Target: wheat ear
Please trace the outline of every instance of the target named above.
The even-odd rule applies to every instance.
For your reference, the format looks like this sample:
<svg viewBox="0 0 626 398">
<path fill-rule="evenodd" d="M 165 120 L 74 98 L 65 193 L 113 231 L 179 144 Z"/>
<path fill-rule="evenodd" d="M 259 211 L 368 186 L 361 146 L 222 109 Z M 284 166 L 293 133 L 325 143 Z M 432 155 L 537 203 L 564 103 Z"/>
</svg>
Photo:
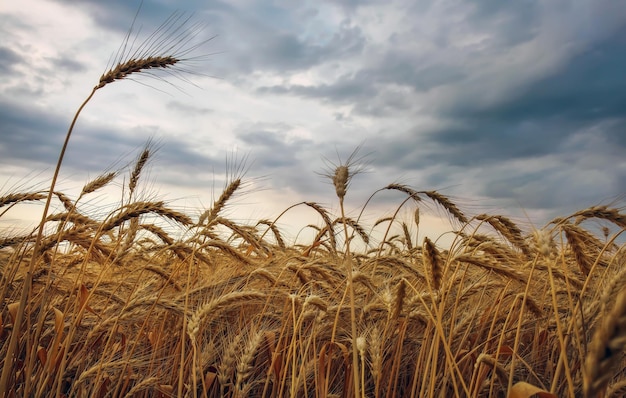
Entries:
<svg viewBox="0 0 626 398">
<path fill-rule="evenodd" d="M 463 224 L 467 224 L 468 221 L 466 217 L 459 209 L 456 205 L 445 196 L 435 191 L 424 191 L 423 193 L 429 197 L 430 199 L 439 204 L 445 209 L 454 217 Z"/>
<path fill-rule="evenodd" d="M 136 163 L 130 176 L 129 185 L 129 201 L 132 196 L 137 186 L 139 179 L 140 175 L 150 156 L 152 151 L 151 145 L 151 141 L 148 141 L 145 146 Z"/>
<path fill-rule="evenodd" d="M 275 224 L 275 223 L 268 220 L 262 219 L 264 220 L 258 220 L 257 225 L 267 225 L 269 229 L 270 230 L 271 230 L 275 237 L 277 245 L 282 249 L 285 249 L 286 247 L 285 243 L 282 237 L 278 228 Z M 258 239 L 261 240 L 261 238 Z"/>
<path fill-rule="evenodd" d="M 10 194 L 0 197 L 0 207 L 26 201 L 38 201 L 46 198 L 46 195 L 38 192 L 34 192 L 30 193 L 22 193 Z"/>
<path fill-rule="evenodd" d="M 143 59 L 131 59 L 123 63 L 118 65 L 101 76 L 96 89 L 99 89 L 116 80 L 121 80 L 129 76 L 134 73 L 138 73 L 150 69 L 166 69 L 181 61 L 180 60 L 171 56 L 156 56 L 154 57 L 150 57 Z"/>
<path fill-rule="evenodd" d="M 255 360 L 258 354 L 258 351 L 265 340 L 265 332 L 261 330 L 255 332 L 249 337 L 241 354 L 238 362 L 236 366 L 235 393 L 240 396 L 249 396 L 249 391 L 253 384 L 249 379 L 255 370 L 254 365 Z"/>
<path fill-rule="evenodd" d="M 584 397 L 589 398 L 597 396 L 600 391 L 604 388 L 613 376 L 613 371 L 623 358 L 626 347 L 626 289 L 622 289 L 617 298 L 613 309 L 604 316 L 602 323 L 595 332 L 589 347 L 589 351 L 585 360 L 585 365 L 583 375 L 583 391 Z"/>
<path fill-rule="evenodd" d="M 427 237 L 425 237 L 423 247 L 423 256 L 426 267 L 430 271 L 432 282 L 432 286 L 433 290 L 439 290 L 441 286 L 441 281 L 443 276 L 441 260 L 441 257 L 433 242 Z"/>
<path fill-rule="evenodd" d="M 81 197 L 85 195 L 96 191 L 107 185 L 110 182 L 117 176 L 117 172 L 110 172 L 100 176 L 93 180 L 88 183 L 83 187 L 80 195 Z"/>
<path fill-rule="evenodd" d="M 198 225 L 202 225 L 205 224 L 210 225 L 213 220 L 217 217 L 221 210 L 225 207 L 227 202 L 234 194 L 240 186 L 242 182 L 240 178 L 237 178 L 231 181 L 211 208 L 205 211 L 199 218 Z"/>
</svg>

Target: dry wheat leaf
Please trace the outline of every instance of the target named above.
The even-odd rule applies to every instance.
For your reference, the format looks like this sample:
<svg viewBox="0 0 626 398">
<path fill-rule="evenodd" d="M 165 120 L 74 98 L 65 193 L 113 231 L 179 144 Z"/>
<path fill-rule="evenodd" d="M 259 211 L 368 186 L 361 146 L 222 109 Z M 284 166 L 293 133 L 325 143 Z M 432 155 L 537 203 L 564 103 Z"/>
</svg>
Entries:
<svg viewBox="0 0 626 398">
<path fill-rule="evenodd" d="M 319 368 L 318 376 L 320 385 L 325 386 L 328 381 L 326 377 L 327 373 L 330 369 L 333 359 L 333 358 L 342 359 L 347 370 L 350 366 L 349 357 L 349 352 L 346 346 L 342 343 L 332 342 L 326 342 L 321 349 L 318 360 L 318 370 Z M 340 357 L 334 354 L 338 351 L 341 355 Z M 330 375 L 332 379 L 335 375 Z"/>
<path fill-rule="evenodd" d="M 63 326 L 64 314 L 59 310 L 53 307 L 55 318 L 55 336 L 49 353 L 44 350 L 45 358 L 50 357 L 51 361 L 51 366 L 56 364 L 57 367 L 61 359 L 63 357 L 58 353 L 60 348 L 60 343 L 62 339 L 63 331 Z M 38 356 L 41 353 L 38 351 Z M 44 364 L 46 362 L 41 362 Z"/>
<path fill-rule="evenodd" d="M 17 312 L 20 304 L 19 302 L 16 302 L 9 304 L 7 307 L 13 323 L 15 323 L 15 318 L 16 320 Z"/>
<path fill-rule="evenodd" d="M 41 365 L 45 365 L 47 361 L 47 352 L 45 348 L 41 346 L 38 346 L 37 352 L 37 356 L 40 361 Z"/>
<path fill-rule="evenodd" d="M 153 331 L 149 331 L 147 334 L 147 337 L 152 348 L 155 349 L 157 348 L 157 344 L 159 339 L 159 335 L 158 332 Z"/>
<path fill-rule="evenodd" d="M 53 310 L 55 314 L 55 331 L 58 336 L 60 336 L 61 332 L 62 332 L 64 316 L 63 312 L 62 312 L 54 307 Z"/>
<path fill-rule="evenodd" d="M 282 367 L 283 361 L 283 354 L 277 351 L 273 354 L 272 359 L 272 363 L 269 371 L 274 373 L 275 377 L 279 380 L 281 378 L 283 366 Z"/>
<path fill-rule="evenodd" d="M 506 359 L 511 357 L 514 353 L 513 349 L 509 346 L 507 345 L 503 345 L 505 346 L 501 346 L 498 350 L 498 358 L 502 359 Z"/>
<path fill-rule="evenodd" d="M 89 297 L 89 292 L 85 285 L 81 284 L 79 291 L 79 294 L 80 308 L 84 308 L 95 315 L 98 315 L 88 304 L 87 302 Z"/>
<path fill-rule="evenodd" d="M 165 396 L 170 397 L 168 396 L 173 396 L 174 392 L 174 389 L 172 385 L 160 384 L 157 389 L 157 391 L 161 394 L 158 396 Z"/>
<path fill-rule="evenodd" d="M 207 391 L 210 390 L 214 383 L 217 378 L 217 372 L 215 368 L 211 367 L 212 369 L 207 372 L 205 376 L 205 382 Z"/>
<path fill-rule="evenodd" d="M 545 390 L 528 383 L 524 382 L 517 382 L 511 389 L 508 396 L 510 398 L 528 398 L 536 396 L 540 398 L 557 398 L 557 396 Z"/>
</svg>

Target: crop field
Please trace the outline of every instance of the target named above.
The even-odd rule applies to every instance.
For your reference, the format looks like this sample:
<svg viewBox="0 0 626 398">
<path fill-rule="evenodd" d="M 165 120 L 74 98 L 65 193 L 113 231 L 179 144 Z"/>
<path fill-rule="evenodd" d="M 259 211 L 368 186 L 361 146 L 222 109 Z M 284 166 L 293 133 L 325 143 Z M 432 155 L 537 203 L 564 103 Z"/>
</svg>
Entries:
<svg viewBox="0 0 626 398">
<path fill-rule="evenodd" d="M 355 219 L 333 214 L 315 202 L 301 202 L 322 220 L 311 243 L 288 246 L 272 220 L 263 220 L 243 226 L 219 215 L 243 181 L 235 177 L 212 206 L 194 219 L 158 201 L 134 201 L 137 182 L 151 149 L 145 148 L 132 171 L 121 206 L 109 214 L 92 215 L 81 210 L 81 201 L 116 178 L 118 173 L 106 173 L 85 185 L 76 199 L 54 191 L 55 211 L 47 216 L 43 235 L 11 236 L 0 239 L 2 318 L 0 329 L 3 393 L 10 396 L 116 396 L 459 396 L 531 396 L 594 396 L 609 389 L 607 396 L 622 396 L 626 384 L 623 358 L 626 321 L 626 275 L 624 246 L 614 243 L 626 226 L 626 215 L 613 207 L 592 207 L 552 221 L 543 228 L 526 234 L 505 216 L 481 214 L 469 217 L 436 191 L 417 192 L 405 185 L 391 184 L 381 189 L 398 191 L 407 197 L 400 205 L 414 208 L 414 220 L 384 217 L 367 229 Z M 419 209 L 426 201 L 439 206 L 450 215 L 454 238 L 450 247 L 439 247 L 431 237 L 417 243 L 412 232 L 419 224 Z M 46 199 L 47 192 L 21 192 L 0 196 L 0 210 Z M 340 165 L 332 177 L 342 204 L 351 165 Z M 370 240 L 373 229 L 385 237 L 374 245 Z M 601 237 L 589 231 L 600 225 Z"/>
<path fill-rule="evenodd" d="M 316 223 L 299 226 L 315 231 L 311 240 L 290 244 L 278 226 L 279 217 L 245 224 L 229 219 L 223 211 L 245 182 L 245 176 L 235 174 L 212 206 L 189 215 L 172 208 L 164 201 L 141 199 L 140 180 L 153 148 L 147 144 L 128 174 L 107 172 L 87 183 L 76 197 L 54 189 L 64 152 L 48 190 L 0 193 L 0 218 L 16 208 L 36 202 L 44 205 L 42 220 L 32 234 L 0 236 L 0 397 L 420 397 L 618 397 L 626 395 L 626 250 L 623 237 L 626 215 L 619 206 L 594 206 L 554 219 L 541 228 L 525 230 L 504 214 L 468 214 L 445 195 L 392 182 L 371 194 L 394 190 L 401 199 L 396 208 L 370 225 L 344 212 L 344 201 L 349 195 L 351 178 L 361 170 L 354 155 L 328 172 L 338 214 L 314 201 L 293 204 L 309 210 Z M 180 36 L 171 44 L 158 34 L 136 51 L 120 54 L 115 64 L 102 76 L 83 106 L 99 90 L 133 74 L 178 66 L 189 49 L 179 48 Z M 422 209 L 437 207 L 450 225 L 446 245 L 438 235 L 417 239 Z M 104 212 L 87 205 L 90 197 L 115 182 L 121 187 L 117 209 Z"/>
</svg>

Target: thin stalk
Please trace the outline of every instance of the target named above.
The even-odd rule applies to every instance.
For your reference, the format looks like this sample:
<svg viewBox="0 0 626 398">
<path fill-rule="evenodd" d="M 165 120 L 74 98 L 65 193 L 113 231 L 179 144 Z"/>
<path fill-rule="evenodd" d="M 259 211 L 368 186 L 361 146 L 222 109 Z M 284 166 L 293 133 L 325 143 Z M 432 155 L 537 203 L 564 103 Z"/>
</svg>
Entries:
<svg viewBox="0 0 626 398">
<path fill-rule="evenodd" d="M 352 341 L 352 363 L 353 371 L 352 371 L 354 387 L 354 398 L 361 398 L 359 374 L 359 362 L 357 350 L 357 330 L 356 325 L 355 302 L 352 267 L 352 258 L 350 248 L 350 241 L 347 229 L 343 196 L 340 196 L 339 199 L 346 246 L 346 255 L 345 260 L 347 275 L 350 300 L 351 325 Z"/>
<path fill-rule="evenodd" d="M 47 197 L 41 221 L 38 227 L 37 237 L 35 243 L 28 270 L 25 276 L 20 302 L 16 316 L 1 376 L 0 377 L 0 397 L 6 397 L 7 393 L 9 374 L 13 368 L 12 364 L 14 360 L 15 352 L 21 328 L 21 324 L 23 320 L 26 304 L 29 300 L 30 291 L 32 286 L 32 281 L 36 262 L 38 258 L 38 253 L 43 235 L 44 228 L 54 190 L 66 149 L 68 145 L 70 137 L 79 115 L 83 109 L 100 87 L 96 86 L 87 98 L 81 105 L 77 111 L 68 130 L 63 146 L 60 153 Z"/>
</svg>

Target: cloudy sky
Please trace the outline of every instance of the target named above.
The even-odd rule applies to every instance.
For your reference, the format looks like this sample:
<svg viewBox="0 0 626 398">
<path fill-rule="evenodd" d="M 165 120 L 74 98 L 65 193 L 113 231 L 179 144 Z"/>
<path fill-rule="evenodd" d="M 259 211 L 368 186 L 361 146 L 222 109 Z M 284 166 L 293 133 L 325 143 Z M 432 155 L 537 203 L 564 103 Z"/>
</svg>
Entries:
<svg viewBox="0 0 626 398">
<path fill-rule="evenodd" d="M 84 110 L 72 137 L 61 172 L 60 189 L 78 193 L 83 184 L 108 169 L 124 168 L 151 138 L 160 148 L 146 177 L 147 192 L 169 200 L 190 213 L 210 204 L 224 184 L 226 158 L 247 158 L 249 184 L 230 209 L 233 219 L 275 218 L 283 208 L 303 200 L 316 201 L 336 209 L 334 190 L 324 178 L 325 160 L 345 160 L 358 145 L 367 171 L 354 178 L 347 200 L 353 216 L 372 192 L 392 182 L 405 183 L 418 190 L 437 190 L 454 198 L 467 213 L 494 212 L 530 219 L 537 224 L 591 205 L 616 201 L 623 205 L 626 186 L 626 2 L 610 0 L 499 1 L 334 0 L 316 1 L 264 0 L 199 1 L 145 0 L 134 29 L 140 43 L 175 11 L 195 14 L 188 29 L 196 34 L 191 45 L 216 37 L 195 49 L 173 74 L 156 73 L 110 84 L 98 92 Z M 119 48 L 133 20 L 139 1 L 70 1 L 24 0 L 0 5 L 0 185 L 4 192 L 46 187 L 72 116 Z M 387 192 L 378 196 L 379 217 L 392 210 L 404 199 L 399 193 Z M 2 219 L 6 226 L 25 216 L 15 213 Z"/>
</svg>

